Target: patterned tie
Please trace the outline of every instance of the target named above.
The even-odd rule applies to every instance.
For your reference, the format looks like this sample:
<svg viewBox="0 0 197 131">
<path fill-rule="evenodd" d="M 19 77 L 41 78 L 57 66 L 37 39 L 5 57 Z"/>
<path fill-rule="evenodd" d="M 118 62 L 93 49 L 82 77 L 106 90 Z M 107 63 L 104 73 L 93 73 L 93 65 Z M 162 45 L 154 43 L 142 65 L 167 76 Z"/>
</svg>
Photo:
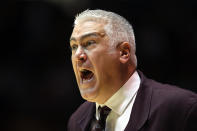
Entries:
<svg viewBox="0 0 197 131">
<path fill-rule="evenodd" d="M 106 106 L 102 107 L 99 106 L 98 110 L 100 117 L 99 115 L 99 120 L 96 120 L 96 118 L 93 119 L 91 123 L 90 130 L 91 131 L 105 131 L 105 129 L 106 119 L 111 110 L 111 109 Z"/>
</svg>

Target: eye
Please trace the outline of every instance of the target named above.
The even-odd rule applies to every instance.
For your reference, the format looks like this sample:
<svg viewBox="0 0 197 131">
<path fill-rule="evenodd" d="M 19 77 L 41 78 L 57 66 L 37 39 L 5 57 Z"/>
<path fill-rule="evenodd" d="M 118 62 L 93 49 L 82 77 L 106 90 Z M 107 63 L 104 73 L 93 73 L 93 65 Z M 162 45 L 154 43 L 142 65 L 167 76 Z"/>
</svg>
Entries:
<svg viewBox="0 0 197 131">
<path fill-rule="evenodd" d="M 71 50 L 76 50 L 78 47 L 78 45 L 74 44 L 71 46 Z"/>
<path fill-rule="evenodd" d="M 96 43 L 96 41 L 92 40 L 90 40 L 86 42 L 85 45 L 85 46 L 89 46 Z"/>
</svg>

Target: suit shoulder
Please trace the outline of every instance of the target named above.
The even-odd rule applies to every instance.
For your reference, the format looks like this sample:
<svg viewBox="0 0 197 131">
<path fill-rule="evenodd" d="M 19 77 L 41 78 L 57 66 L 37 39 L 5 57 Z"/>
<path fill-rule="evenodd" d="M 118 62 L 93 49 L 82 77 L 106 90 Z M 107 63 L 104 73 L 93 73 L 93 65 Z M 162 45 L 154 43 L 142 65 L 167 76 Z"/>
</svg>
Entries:
<svg viewBox="0 0 197 131">
<path fill-rule="evenodd" d="M 193 92 L 179 87 L 174 85 L 165 84 L 154 81 L 153 81 L 155 84 L 153 86 L 154 93 L 159 96 L 162 97 L 162 96 L 165 97 L 166 100 L 170 99 L 175 100 L 191 100 L 197 102 L 197 94 Z"/>
<path fill-rule="evenodd" d="M 159 122 L 160 127 L 162 126 L 167 130 L 185 130 L 193 131 L 197 129 L 196 125 L 197 115 L 197 94 L 191 91 L 184 89 L 181 88 L 177 86 L 166 84 L 161 83 L 151 79 L 149 79 L 141 75 L 142 80 L 141 87 L 141 92 L 142 96 L 148 95 L 150 99 L 149 104 L 150 105 L 148 117 L 148 124 L 156 123 Z M 167 129 L 169 125 L 170 129 Z"/>
<path fill-rule="evenodd" d="M 170 106 L 172 108 L 182 108 L 189 109 L 193 104 L 197 102 L 197 94 L 191 91 L 184 89 L 181 88 L 177 86 L 166 84 L 160 83 L 156 81 L 152 80 L 150 80 L 150 81 L 152 88 L 152 97 L 153 103 L 157 103 L 159 105 L 164 105 L 166 107 Z"/>
<path fill-rule="evenodd" d="M 153 96 L 154 99 L 154 95 L 155 96 L 157 100 L 167 100 L 167 101 L 171 99 L 173 100 L 177 100 L 192 99 L 196 100 L 197 98 L 197 94 L 191 91 L 181 88 L 180 87 L 168 84 L 164 84 L 160 82 L 158 82 L 154 80 L 150 79 L 143 75 L 143 73 L 139 71 L 139 76 L 140 74 L 143 89 L 141 90 L 144 90 L 148 91 L 152 90 Z"/>
</svg>

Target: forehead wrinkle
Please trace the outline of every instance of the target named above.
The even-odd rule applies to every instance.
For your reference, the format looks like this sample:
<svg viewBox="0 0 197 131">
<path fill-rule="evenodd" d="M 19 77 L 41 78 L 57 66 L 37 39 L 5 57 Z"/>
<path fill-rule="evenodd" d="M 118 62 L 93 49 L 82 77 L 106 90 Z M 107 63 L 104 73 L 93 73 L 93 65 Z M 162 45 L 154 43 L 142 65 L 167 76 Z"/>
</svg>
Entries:
<svg viewBox="0 0 197 131">
<path fill-rule="evenodd" d="M 91 32 L 89 33 L 83 34 L 80 39 L 81 41 L 86 38 L 89 37 L 93 37 L 91 36 L 98 37 L 99 36 L 97 32 Z"/>
<path fill-rule="evenodd" d="M 90 32 L 86 33 L 83 34 L 83 35 L 77 37 L 79 38 L 75 37 L 71 37 L 70 41 L 75 40 L 73 41 L 77 41 L 78 38 L 81 42 L 82 41 L 86 38 L 91 37 L 100 37 L 98 36 L 102 37 L 106 34 L 105 33 L 93 32 Z"/>
</svg>

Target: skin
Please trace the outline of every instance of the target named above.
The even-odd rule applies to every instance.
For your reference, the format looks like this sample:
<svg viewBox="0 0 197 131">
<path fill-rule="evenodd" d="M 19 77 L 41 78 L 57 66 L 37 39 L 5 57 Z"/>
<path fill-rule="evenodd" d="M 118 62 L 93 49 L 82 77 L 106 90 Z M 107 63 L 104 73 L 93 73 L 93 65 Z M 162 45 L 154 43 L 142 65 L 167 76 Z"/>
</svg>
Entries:
<svg viewBox="0 0 197 131">
<path fill-rule="evenodd" d="M 130 46 L 128 42 L 121 42 L 115 47 L 110 46 L 109 41 L 110 40 L 106 33 L 104 29 L 105 23 L 100 23 L 93 21 L 86 21 L 74 27 L 72 35 L 71 34 L 70 45 L 72 50 L 72 54 L 71 58 L 74 71 L 79 89 L 82 97 L 87 100 L 92 102 L 96 102 L 102 104 L 106 102 L 114 93 L 118 91 L 121 87 L 129 78 L 133 73 L 135 69 L 130 58 Z M 80 76 L 80 70 L 85 69 L 92 71 L 94 75 L 91 80 L 87 81 L 83 81 Z"/>
</svg>

